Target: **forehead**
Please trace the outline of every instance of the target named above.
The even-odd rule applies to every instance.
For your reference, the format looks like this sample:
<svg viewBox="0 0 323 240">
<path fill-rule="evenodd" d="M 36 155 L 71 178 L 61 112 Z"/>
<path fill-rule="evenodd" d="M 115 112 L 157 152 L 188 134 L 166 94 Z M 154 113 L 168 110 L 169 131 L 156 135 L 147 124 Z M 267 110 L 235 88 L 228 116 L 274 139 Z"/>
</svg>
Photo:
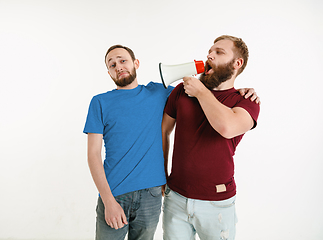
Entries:
<svg viewBox="0 0 323 240">
<path fill-rule="evenodd" d="M 230 40 L 225 39 L 223 40 L 217 41 L 210 49 L 210 51 L 213 51 L 217 49 L 222 49 L 226 51 L 227 52 L 233 52 L 233 48 L 234 46 L 232 41 Z"/>
<path fill-rule="evenodd" d="M 108 62 L 112 60 L 114 60 L 118 58 L 131 58 L 131 57 L 129 53 L 126 49 L 120 48 L 116 48 L 109 52 L 106 58 L 107 63 Z"/>
</svg>

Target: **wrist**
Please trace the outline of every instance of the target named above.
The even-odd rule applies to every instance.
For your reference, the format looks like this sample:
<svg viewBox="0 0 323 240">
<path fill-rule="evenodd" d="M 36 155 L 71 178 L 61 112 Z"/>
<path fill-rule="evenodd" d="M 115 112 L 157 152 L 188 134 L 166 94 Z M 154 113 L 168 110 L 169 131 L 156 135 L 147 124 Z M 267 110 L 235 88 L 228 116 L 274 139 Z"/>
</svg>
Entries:
<svg viewBox="0 0 323 240">
<path fill-rule="evenodd" d="M 196 95 L 196 98 L 201 98 L 205 96 L 206 96 L 211 93 L 211 91 L 203 85 L 204 86 L 200 88 Z"/>
<path fill-rule="evenodd" d="M 102 195 L 101 193 L 101 198 L 104 205 L 107 206 L 105 205 L 110 205 L 114 202 L 116 201 L 113 195 L 112 194 L 110 195 L 102 196 Z"/>
</svg>

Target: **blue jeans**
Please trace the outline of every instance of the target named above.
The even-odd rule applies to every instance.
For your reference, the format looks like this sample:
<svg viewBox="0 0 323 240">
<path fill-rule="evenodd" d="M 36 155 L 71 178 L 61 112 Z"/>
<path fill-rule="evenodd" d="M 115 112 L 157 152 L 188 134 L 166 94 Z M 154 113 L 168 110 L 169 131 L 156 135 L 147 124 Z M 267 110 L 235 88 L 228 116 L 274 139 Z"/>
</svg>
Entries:
<svg viewBox="0 0 323 240">
<path fill-rule="evenodd" d="M 163 220 L 164 240 L 195 240 L 196 232 L 201 240 L 234 240 L 236 231 L 235 226 L 237 221 L 235 209 L 235 196 L 229 199 L 221 201 L 205 201 L 187 198 L 170 189 L 167 185 L 166 187 L 163 210 Z"/>
<path fill-rule="evenodd" d="M 153 240 L 156 229 L 158 223 L 161 210 L 161 204 L 162 200 L 161 187 L 154 187 L 152 188 L 140 190 L 128 193 L 115 197 L 116 201 L 121 205 L 127 218 L 128 224 L 120 229 L 114 229 L 107 225 L 104 215 L 104 205 L 101 198 L 99 197 L 97 206 L 96 235 L 96 240 L 124 240 L 127 233 L 128 233 L 128 240 Z"/>
</svg>

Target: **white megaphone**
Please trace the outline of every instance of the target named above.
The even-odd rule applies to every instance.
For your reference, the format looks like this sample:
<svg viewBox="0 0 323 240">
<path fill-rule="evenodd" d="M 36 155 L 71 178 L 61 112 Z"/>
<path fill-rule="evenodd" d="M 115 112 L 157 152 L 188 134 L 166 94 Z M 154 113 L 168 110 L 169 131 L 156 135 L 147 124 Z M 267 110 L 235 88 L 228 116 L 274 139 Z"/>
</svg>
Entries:
<svg viewBox="0 0 323 240">
<path fill-rule="evenodd" d="M 175 65 L 164 65 L 160 62 L 159 65 L 160 74 L 164 87 L 167 88 L 171 83 L 183 78 L 183 77 L 188 76 L 199 74 L 204 72 L 204 65 L 203 61 L 198 61 L 194 60 L 193 62 Z"/>
</svg>

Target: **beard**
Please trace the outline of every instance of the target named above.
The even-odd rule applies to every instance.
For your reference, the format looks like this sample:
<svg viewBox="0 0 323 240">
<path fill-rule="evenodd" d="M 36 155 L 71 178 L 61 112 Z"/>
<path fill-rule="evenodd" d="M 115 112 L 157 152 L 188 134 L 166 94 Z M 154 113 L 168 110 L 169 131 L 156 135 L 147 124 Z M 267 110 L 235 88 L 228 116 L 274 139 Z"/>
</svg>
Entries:
<svg viewBox="0 0 323 240">
<path fill-rule="evenodd" d="M 234 68 L 233 66 L 234 62 L 234 58 L 233 60 L 227 63 L 222 65 L 216 66 L 213 65 L 208 62 L 207 64 L 212 67 L 214 73 L 206 75 L 205 72 L 200 75 L 200 81 L 210 90 L 212 90 L 217 87 L 222 83 L 230 79 L 234 73 Z"/>
<path fill-rule="evenodd" d="M 118 78 L 118 75 L 117 78 L 112 78 L 117 86 L 122 87 L 124 87 L 132 83 L 136 78 L 136 70 L 134 67 L 131 72 L 127 71 L 126 71 L 129 75 L 130 76 Z"/>
</svg>

